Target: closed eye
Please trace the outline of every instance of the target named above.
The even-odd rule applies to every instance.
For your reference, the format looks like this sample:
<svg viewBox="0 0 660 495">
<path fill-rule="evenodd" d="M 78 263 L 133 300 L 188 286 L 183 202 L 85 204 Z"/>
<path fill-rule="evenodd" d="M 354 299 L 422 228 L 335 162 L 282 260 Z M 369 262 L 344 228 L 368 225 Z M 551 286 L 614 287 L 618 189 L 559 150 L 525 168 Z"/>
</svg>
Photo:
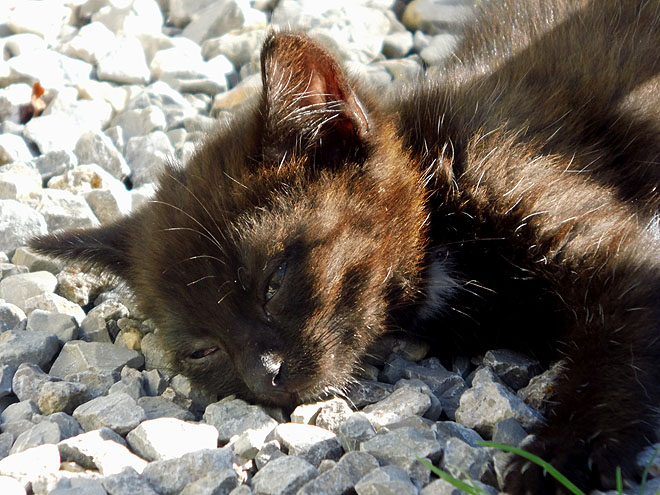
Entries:
<svg viewBox="0 0 660 495">
<path fill-rule="evenodd" d="M 194 352 L 188 356 L 192 359 L 201 359 L 217 352 L 220 349 L 217 347 L 211 347 L 209 348 L 201 349 Z"/>
</svg>

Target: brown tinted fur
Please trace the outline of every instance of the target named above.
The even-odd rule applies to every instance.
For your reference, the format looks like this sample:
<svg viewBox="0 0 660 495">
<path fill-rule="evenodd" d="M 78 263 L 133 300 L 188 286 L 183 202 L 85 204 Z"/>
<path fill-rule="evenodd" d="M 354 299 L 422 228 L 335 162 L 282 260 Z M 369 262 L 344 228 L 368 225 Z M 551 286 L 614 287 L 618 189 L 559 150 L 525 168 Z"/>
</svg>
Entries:
<svg viewBox="0 0 660 495">
<path fill-rule="evenodd" d="M 370 343 L 389 330 L 403 328 L 435 340 L 438 354 L 494 346 L 520 347 L 545 359 L 564 357 L 566 364 L 544 427 L 530 447 L 583 488 L 611 486 L 617 464 L 631 476 L 635 452 L 654 439 L 655 406 L 660 402 L 660 342 L 658 330 L 659 252 L 648 226 L 657 210 L 660 145 L 658 89 L 660 7 L 658 1 L 525 2 L 489 1 L 448 68 L 379 105 L 355 82 L 349 85 L 331 56 L 305 36 L 286 34 L 269 37 L 261 57 L 265 89 L 254 107 L 226 123 L 183 170 L 172 166 L 162 177 L 155 202 L 118 223 L 101 229 L 56 234 L 32 242 L 42 252 L 111 270 L 133 287 L 142 312 L 155 320 L 176 366 L 206 388 L 269 403 L 288 404 L 345 388 Z M 512 465 L 505 488 L 512 494 L 564 493 L 536 469 Z M 443 266 L 445 288 L 432 279 L 436 266 Z M 435 314 L 424 305 L 427 298 L 438 308 Z"/>
</svg>

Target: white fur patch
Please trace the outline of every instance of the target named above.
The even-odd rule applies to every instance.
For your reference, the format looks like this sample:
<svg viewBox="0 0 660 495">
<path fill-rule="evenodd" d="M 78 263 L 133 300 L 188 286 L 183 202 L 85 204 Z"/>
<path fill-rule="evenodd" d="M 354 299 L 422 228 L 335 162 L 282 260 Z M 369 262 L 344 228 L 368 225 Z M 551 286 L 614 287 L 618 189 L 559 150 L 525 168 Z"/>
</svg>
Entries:
<svg viewBox="0 0 660 495">
<path fill-rule="evenodd" d="M 427 279 L 425 285 L 426 298 L 419 310 L 419 317 L 424 320 L 434 318 L 442 314 L 447 310 L 450 300 L 457 290 L 458 285 L 456 280 L 451 274 L 451 262 L 448 258 L 446 250 L 440 247 L 435 249 L 432 257 L 432 261 L 427 272 Z"/>
</svg>

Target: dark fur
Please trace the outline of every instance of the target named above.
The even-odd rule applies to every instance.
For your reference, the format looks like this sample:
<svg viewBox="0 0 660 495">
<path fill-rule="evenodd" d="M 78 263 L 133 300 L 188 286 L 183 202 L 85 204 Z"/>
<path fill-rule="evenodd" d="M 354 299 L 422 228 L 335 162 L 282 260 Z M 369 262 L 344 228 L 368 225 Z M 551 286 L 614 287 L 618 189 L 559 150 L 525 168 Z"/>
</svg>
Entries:
<svg viewBox="0 0 660 495">
<path fill-rule="evenodd" d="M 635 452 L 654 439 L 656 408 L 660 403 L 659 258 L 657 242 L 648 228 L 659 206 L 660 107 L 659 103 L 660 7 L 659 1 L 605 0 L 582 2 L 496 0 L 488 3 L 466 34 L 454 61 L 440 73 L 379 104 L 355 81 L 349 82 L 327 51 L 300 34 L 271 35 L 262 52 L 263 93 L 254 106 L 237 116 L 202 147 L 185 170 L 172 166 L 162 176 L 155 202 L 128 217 L 100 229 L 54 234 L 31 242 L 38 251 L 110 270 L 133 288 L 142 312 L 155 320 L 176 367 L 207 388 L 273 404 L 290 404 L 346 387 L 370 344 L 391 329 L 408 329 L 434 340 L 439 354 L 497 346 L 519 347 L 546 360 L 561 356 L 567 362 L 544 426 L 531 448 L 584 488 L 611 486 L 617 464 L 631 477 Z M 506 482 L 509 493 L 564 493 L 537 470 L 513 465 Z M 427 294 L 435 290 L 432 264 L 441 259 L 448 274 L 437 314 L 423 310 Z M 282 285 L 269 302 L 265 297 L 272 276 L 286 262 Z"/>
</svg>

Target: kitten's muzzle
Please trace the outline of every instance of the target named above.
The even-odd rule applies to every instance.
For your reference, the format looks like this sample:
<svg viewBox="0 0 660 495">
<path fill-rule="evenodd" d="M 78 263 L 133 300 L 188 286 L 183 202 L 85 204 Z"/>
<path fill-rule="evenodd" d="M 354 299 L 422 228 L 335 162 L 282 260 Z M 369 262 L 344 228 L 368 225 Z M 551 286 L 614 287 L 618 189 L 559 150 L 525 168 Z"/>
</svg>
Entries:
<svg viewBox="0 0 660 495">
<path fill-rule="evenodd" d="M 298 394 L 291 390 L 288 368 L 284 359 L 279 353 L 272 351 L 267 351 L 260 353 L 255 353 L 254 357 L 242 360 L 238 367 L 244 381 L 252 393 L 261 401 L 280 406 L 290 406 L 298 402 Z"/>
</svg>

